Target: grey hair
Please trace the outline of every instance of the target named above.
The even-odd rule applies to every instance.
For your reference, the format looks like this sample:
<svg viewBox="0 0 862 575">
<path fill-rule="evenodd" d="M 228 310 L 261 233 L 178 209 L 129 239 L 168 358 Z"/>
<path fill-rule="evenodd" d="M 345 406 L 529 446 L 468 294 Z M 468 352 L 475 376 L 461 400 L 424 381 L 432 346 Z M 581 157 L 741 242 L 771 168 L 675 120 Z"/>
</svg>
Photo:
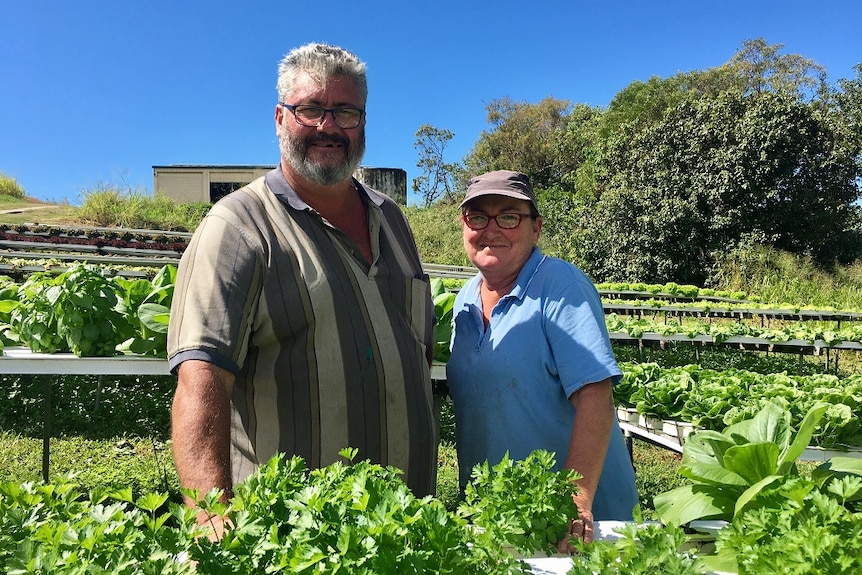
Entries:
<svg viewBox="0 0 862 575">
<path fill-rule="evenodd" d="M 366 103 L 368 94 L 366 71 L 366 65 L 354 54 L 342 48 L 322 43 L 310 43 L 292 50 L 282 59 L 278 67 L 277 91 L 280 102 L 286 102 L 289 98 L 299 74 L 305 72 L 324 88 L 333 77 L 345 77 L 353 79 L 357 84 L 363 107 Z"/>
</svg>

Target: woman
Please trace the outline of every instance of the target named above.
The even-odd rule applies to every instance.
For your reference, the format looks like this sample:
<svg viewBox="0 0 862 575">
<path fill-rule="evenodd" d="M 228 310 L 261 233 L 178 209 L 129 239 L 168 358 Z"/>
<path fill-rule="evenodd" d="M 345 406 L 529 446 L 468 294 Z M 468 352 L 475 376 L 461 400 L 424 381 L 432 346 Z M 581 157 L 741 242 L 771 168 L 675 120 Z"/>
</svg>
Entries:
<svg viewBox="0 0 862 575">
<path fill-rule="evenodd" d="M 611 387 L 622 378 L 607 333 L 599 294 L 586 275 L 570 263 L 543 255 L 537 247 L 542 225 L 535 195 L 526 175 L 510 171 L 494 171 L 472 179 L 461 205 L 463 240 L 467 255 L 480 272 L 459 291 L 455 303 L 451 357 L 447 365 L 447 379 L 454 406 L 461 489 L 468 483 L 473 466 L 487 460 L 493 466 L 508 452 L 512 460 L 524 459 L 533 450 L 542 449 L 555 452 L 558 465 L 576 470 L 581 476 L 576 497 L 580 518 L 572 518 L 571 534 L 589 541 L 593 536 L 593 520 L 631 520 L 638 500 L 631 461 L 615 416 Z"/>
</svg>

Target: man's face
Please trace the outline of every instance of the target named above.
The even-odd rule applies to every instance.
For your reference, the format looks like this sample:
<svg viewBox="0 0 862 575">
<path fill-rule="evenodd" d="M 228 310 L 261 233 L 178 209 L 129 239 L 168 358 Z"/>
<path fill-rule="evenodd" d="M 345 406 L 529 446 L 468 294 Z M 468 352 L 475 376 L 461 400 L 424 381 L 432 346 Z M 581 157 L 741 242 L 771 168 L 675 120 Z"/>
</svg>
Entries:
<svg viewBox="0 0 862 575">
<path fill-rule="evenodd" d="M 365 151 L 365 117 L 356 128 L 345 129 L 338 127 L 330 113 L 325 114 L 320 126 L 314 127 L 304 126 L 297 122 L 292 112 L 279 105 L 276 111 L 277 130 L 282 156 L 289 168 L 305 179 L 316 184 L 328 186 L 339 184 L 349 179 L 360 163 Z M 335 76 L 324 89 L 303 71 L 299 76 L 286 104 L 295 105 L 314 105 L 329 109 L 341 107 L 365 108 L 353 79 Z"/>
</svg>

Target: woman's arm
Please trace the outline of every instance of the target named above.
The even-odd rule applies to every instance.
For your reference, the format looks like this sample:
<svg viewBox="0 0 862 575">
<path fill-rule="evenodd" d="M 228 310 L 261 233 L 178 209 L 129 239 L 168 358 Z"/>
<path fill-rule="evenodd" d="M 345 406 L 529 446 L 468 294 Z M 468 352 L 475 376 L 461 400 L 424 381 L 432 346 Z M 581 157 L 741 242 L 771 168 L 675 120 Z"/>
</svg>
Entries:
<svg viewBox="0 0 862 575">
<path fill-rule="evenodd" d="M 585 385 L 570 396 L 570 401 L 577 413 L 571 432 L 568 451 L 564 466 L 577 472 L 583 477 L 577 482 L 579 491 L 574 497 L 579 510 L 579 519 L 573 521 L 570 530 L 570 534 L 590 542 L 593 537 L 593 528 L 592 503 L 604 464 L 609 440 L 613 426 L 614 411 L 611 378 Z"/>
</svg>

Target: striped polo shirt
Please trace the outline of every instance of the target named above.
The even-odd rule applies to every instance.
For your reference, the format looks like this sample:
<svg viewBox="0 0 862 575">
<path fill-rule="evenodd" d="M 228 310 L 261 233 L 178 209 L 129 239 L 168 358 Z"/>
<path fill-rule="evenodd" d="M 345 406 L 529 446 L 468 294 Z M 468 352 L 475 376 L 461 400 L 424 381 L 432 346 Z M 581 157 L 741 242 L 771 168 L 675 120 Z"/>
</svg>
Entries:
<svg viewBox="0 0 862 575">
<path fill-rule="evenodd" d="M 179 264 L 168 335 L 168 358 L 173 373 L 185 359 L 203 359 L 236 373 L 232 398 L 231 465 L 235 485 L 277 453 L 302 456 L 312 469 L 338 461 L 341 448 L 358 448 L 358 459 L 398 467 L 411 490 L 418 496 L 434 493 L 436 478 L 437 422 L 433 412 L 430 371 L 425 352 L 433 343 L 433 308 L 428 277 L 423 273 L 412 234 L 397 203 L 354 180 L 368 211 L 373 261 L 369 267 L 352 241 L 301 200 L 278 168 L 216 202 L 196 231 Z"/>
</svg>

